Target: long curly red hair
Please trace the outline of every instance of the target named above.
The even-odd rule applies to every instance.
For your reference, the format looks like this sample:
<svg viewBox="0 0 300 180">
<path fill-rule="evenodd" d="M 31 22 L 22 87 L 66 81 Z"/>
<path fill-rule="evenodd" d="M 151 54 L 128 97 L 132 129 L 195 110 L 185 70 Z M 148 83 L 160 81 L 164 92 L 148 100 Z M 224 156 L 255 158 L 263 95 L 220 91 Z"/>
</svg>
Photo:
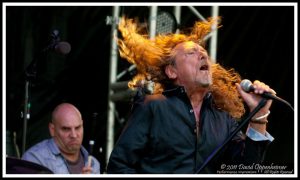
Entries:
<svg viewBox="0 0 300 180">
<path fill-rule="evenodd" d="M 204 47 L 205 47 L 204 37 L 211 32 L 212 27 L 218 27 L 220 18 L 210 18 L 208 21 L 196 22 L 191 30 L 186 34 L 181 33 L 175 34 L 157 35 L 154 39 L 150 39 L 147 35 L 139 33 L 143 29 L 138 29 L 138 22 L 136 22 L 132 19 L 126 19 L 124 16 L 119 23 L 119 30 L 122 36 L 122 39 L 118 39 L 119 50 L 121 57 L 125 58 L 131 63 L 136 65 L 138 73 L 129 84 L 129 87 L 134 87 L 142 81 L 149 80 L 155 82 L 154 90 L 154 94 L 161 93 L 167 83 L 170 83 L 170 79 L 166 75 L 164 70 L 166 66 L 172 63 L 172 56 L 171 51 L 177 44 L 188 41 L 192 41 L 197 43 Z M 230 115 L 235 118 L 239 118 L 246 112 L 241 98 L 235 86 L 235 83 L 240 83 L 241 79 L 238 73 L 233 70 L 234 69 L 228 70 L 224 69 L 220 64 L 213 64 L 212 67 L 213 83 L 210 87 L 216 107 L 225 111 L 229 112 Z"/>
</svg>

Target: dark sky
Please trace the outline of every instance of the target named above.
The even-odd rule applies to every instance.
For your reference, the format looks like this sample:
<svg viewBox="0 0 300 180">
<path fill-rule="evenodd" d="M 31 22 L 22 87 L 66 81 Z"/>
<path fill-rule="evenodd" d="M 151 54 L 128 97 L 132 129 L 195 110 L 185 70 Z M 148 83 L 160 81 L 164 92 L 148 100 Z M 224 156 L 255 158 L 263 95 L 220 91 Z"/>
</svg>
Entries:
<svg viewBox="0 0 300 180">
<path fill-rule="evenodd" d="M 111 37 L 111 26 L 106 24 L 106 18 L 112 15 L 112 6 L 11 6 L 6 9 L 6 117 L 6 129 L 17 132 L 17 143 L 21 147 L 22 126 L 23 120 L 20 115 L 24 105 L 24 86 L 26 78 L 25 74 L 31 62 L 37 62 L 36 76 L 30 79 L 32 86 L 30 90 L 31 100 L 31 118 L 28 123 L 27 146 L 28 147 L 49 136 L 47 126 L 52 109 L 59 103 L 65 101 L 75 104 L 82 112 L 85 123 L 85 133 L 84 146 L 91 139 L 96 140 L 96 155 L 104 167 L 105 161 L 108 83 Z M 261 6 L 221 6 L 218 13 L 222 18 L 222 26 L 218 31 L 217 62 L 228 68 L 234 68 L 244 78 L 252 80 L 260 80 L 271 86 L 278 93 L 276 94 L 294 105 L 294 80 L 295 76 L 294 65 L 294 6 Z M 294 118 L 292 110 L 277 102 L 272 105 L 268 132 L 276 138 L 270 146 L 266 158 L 267 162 L 285 163 L 290 164 L 294 162 Z M 54 29 L 60 30 L 60 40 L 69 42 L 72 48 L 70 53 L 64 56 L 51 52 L 42 52 L 43 48 L 49 45 L 50 35 Z M 118 116 L 116 123 L 116 139 L 127 119 L 130 108 L 130 102 L 121 102 L 116 104 Z M 149 8 L 144 6 L 139 7 L 133 6 L 121 7 L 121 13 L 131 17 L 138 17 L 142 20 L 147 20 Z M 198 18 L 184 5 L 181 14 L 182 21 L 179 28 L 190 28 Z M 194 6 L 205 18 L 211 16 L 210 6 L 200 6 Z M 125 60 L 119 59 L 118 73 L 130 66 Z M 158 7 L 160 11 L 172 12 L 173 6 Z M 128 80 L 133 76 L 129 73 L 124 76 L 122 80 Z M 100 147 L 105 151 L 102 153 L 97 152 Z"/>
</svg>

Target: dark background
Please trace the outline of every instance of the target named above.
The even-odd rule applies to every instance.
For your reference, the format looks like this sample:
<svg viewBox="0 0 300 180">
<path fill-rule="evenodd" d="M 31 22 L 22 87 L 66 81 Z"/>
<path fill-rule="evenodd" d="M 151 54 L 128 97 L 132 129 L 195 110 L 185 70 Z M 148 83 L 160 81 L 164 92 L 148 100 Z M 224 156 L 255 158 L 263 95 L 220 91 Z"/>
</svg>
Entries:
<svg viewBox="0 0 300 180">
<path fill-rule="evenodd" d="M 102 173 L 106 165 L 105 161 L 106 139 L 108 83 L 111 37 L 111 26 L 106 24 L 106 16 L 112 16 L 112 6 L 106 6 L 12 6 L 7 6 L 6 11 L 6 69 L 6 120 L 6 128 L 8 132 L 16 132 L 18 145 L 21 150 L 23 119 L 21 113 L 24 107 L 25 79 L 25 72 L 30 63 L 37 59 L 36 78 L 32 78 L 31 97 L 31 118 L 28 123 L 28 128 L 26 149 L 49 136 L 48 127 L 51 112 L 56 105 L 62 102 L 70 102 L 77 106 L 83 115 L 85 131 L 84 140 L 84 146 L 88 148 L 88 141 L 91 139 L 95 140 L 95 155 L 101 163 Z M 278 93 L 276 94 L 294 105 L 294 6 L 220 6 L 219 13 L 222 18 L 222 26 L 218 32 L 218 39 L 217 62 L 228 68 L 232 67 L 244 78 L 252 80 L 260 80 L 271 86 Z M 294 118 L 293 111 L 278 102 L 274 102 L 269 119 L 268 131 L 275 139 L 269 147 L 265 162 L 293 166 L 294 160 Z M 49 44 L 50 34 L 55 29 L 59 29 L 61 40 L 69 42 L 72 48 L 71 52 L 64 56 L 53 52 L 41 53 L 43 48 Z M 117 138 L 128 117 L 131 102 L 118 102 L 116 115 L 115 138 Z M 126 6 L 121 8 L 121 13 L 131 17 L 138 17 L 142 20 L 147 20 L 149 7 Z M 187 28 L 193 25 L 197 18 L 187 7 L 182 7 L 181 21 L 180 28 Z M 194 6 L 205 18 L 211 16 L 211 6 Z M 119 59 L 118 73 L 130 66 L 125 60 Z M 158 9 L 171 12 L 173 7 L 163 6 Z M 134 72 L 125 75 L 121 80 L 129 80 Z M 14 150 L 8 150 L 8 154 L 15 156 Z M 7 135 L 7 142 L 10 142 L 11 135 Z M 98 152 L 100 148 L 104 149 L 102 153 Z"/>
</svg>

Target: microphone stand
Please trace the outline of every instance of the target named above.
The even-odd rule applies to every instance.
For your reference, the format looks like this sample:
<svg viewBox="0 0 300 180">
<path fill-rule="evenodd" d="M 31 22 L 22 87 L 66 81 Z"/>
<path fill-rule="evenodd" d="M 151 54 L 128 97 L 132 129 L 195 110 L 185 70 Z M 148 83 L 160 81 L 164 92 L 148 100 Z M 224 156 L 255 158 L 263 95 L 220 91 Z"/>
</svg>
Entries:
<svg viewBox="0 0 300 180">
<path fill-rule="evenodd" d="M 233 132 L 228 137 L 221 145 L 217 147 L 205 161 L 202 165 L 196 172 L 196 174 L 199 174 L 210 161 L 228 144 L 236 134 L 238 132 L 244 127 L 244 125 L 248 124 L 248 123 L 255 114 L 266 104 L 267 100 L 264 98 L 261 99 L 261 100 L 254 110 L 251 112 L 249 114 Z"/>
<path fill-rule="evenodd" d="M 27 123 L 30 118 L 30 111 L 31 105 L 30 101 L 31 95 L 30 95 L 32 83 L 32 80 L 36 78 L 37 69 L 37 59 L 34 59 L 30 65 L 26 68 L 25 73 L 25 94 L 24 98 L 25 98 L 24 104 L 23 117 L 23 127 L 22 146 L 22 154 L 25 152 L 26 144 L 27 126 Z"/>
<path fill-rule="evenodd" d="M 25 71 L 25 88 L 24 105 L 24 109 L 22 114 L 23 118 L 23 126 L 22 145 L 22 154 L 24 154 L 26 147 L 27 126 L 28 121 L 30 118 L 30 111 L 31 105 L 30 101 L 31 95 L 32 80 L 36 79 L 37 69 L 37 63 L 38 61 L 42 56 L 44 54 L 48 51 L 54 48 L 56 43 L 60 40 L 59 35 L 58 37 L 59 32 L 58 30 L 54 30 L 51 35 L 52 39 L 50 44 L 43 48 L 28 66 Z"/>
</svg>

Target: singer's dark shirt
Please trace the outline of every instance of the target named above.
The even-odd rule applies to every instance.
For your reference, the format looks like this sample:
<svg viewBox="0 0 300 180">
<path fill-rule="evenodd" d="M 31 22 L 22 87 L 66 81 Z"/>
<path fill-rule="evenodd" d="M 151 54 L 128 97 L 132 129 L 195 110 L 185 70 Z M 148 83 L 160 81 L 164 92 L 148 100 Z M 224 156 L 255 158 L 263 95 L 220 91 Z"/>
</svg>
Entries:
<svg viewBox="0 0 300 180">
<path fill-rule="evenodd" d="M 200 133 L 198 138 L 196 134 L 196 122 L 192 106 L 183 87 L 178 87 L 166 91 L 161 95 L 152 95 L 145 98 L 142 103 L 138 103 L 134 109 L 133 113 L 117 142 L 111 154 L 108 166 L 108 173 L 124 173 L 128 174 L 141 173 L 171 174 L 172 173 L 186 173 L 184 174 L 196 173 L 204 162 L 210 155 L 234 130 L 238 125 L 237 121 L 231 118 L 229 114 L 214 107 L 212 96 L 209 93 L 205 98 L 202 105 L 200 116 Z M 239 163 L 260 163 L 263 159 L 266 147 L 270 141 L 253 141 L 239 132 L 231 142 L 211 160 L 200 173 L 217 173 L 218 170 L 222 170 L 220 166 L 222 162 L 228 165 L 233 165 Z"/>
</svg>

